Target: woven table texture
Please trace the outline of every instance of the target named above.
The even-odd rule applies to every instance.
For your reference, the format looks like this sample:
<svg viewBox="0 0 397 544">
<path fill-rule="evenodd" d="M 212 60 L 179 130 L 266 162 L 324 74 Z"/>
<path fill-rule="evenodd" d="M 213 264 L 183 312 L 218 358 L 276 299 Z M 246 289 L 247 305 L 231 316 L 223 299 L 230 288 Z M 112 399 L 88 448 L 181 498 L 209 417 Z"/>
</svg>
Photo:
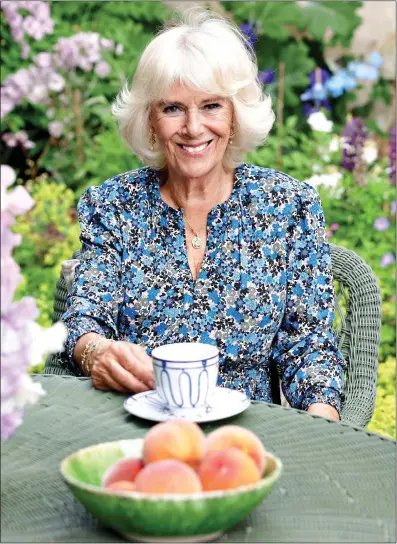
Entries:
<svg viewBox="0 0 397 544">
<path fill-rule="evenodd" d="M 258 402 L 252 404 L 244 414 L 216 423 L 206 424 L 201 427 L 207 433 L 222 424 L 238 424 L 254 431 L 261 439 L 267 449 L 281 458 L 285 468 L 272 492 L 250 516 L 220 538 L 218 542 L 292 542 L 296 543 L 349 542 L 395 542 L 395 442 L 362 429 L 317 417 L 288 408 Z M 97 443 L 121 439 L 142 438 L 153 423 L 136 418 L 125 411 L 122 404 L 127 395 L 94 390 L 90 379 L 64 376 L 39 375 L 34 378 L 42 384 L 48 394 L 27 410 L 23 423 L 12 437 L 2 445 L 1 482 L 2 511 L 1 520 L 1 542 L 121 542 L 121 537 L 100 525 L 75 499 L 61 477 L 59 466 L 62 459 L 79 449 Z"/>
</svg>

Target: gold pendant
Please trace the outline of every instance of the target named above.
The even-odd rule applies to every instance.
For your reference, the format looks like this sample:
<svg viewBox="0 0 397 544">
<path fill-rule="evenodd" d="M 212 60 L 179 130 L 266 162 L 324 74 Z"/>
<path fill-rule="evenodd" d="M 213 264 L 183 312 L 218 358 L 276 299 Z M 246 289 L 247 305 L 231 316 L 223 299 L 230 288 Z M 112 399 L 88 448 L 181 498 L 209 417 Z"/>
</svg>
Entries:
<svg viewBox="0 0 397 544">
<path fill-rule="evenodd" d="M 202 240 L 197 236 L 195 236 L 191 241 L 193 248 L 198 249 L 200 248 L 202 244 Z"/>
</svg>

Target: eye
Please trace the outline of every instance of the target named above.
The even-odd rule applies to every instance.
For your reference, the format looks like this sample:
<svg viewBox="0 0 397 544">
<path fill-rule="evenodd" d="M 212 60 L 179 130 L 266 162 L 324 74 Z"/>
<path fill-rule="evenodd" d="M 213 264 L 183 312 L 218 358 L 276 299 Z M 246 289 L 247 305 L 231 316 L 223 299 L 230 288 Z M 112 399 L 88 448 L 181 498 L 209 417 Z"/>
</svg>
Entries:
<svg viewBox="0 0 397 544">
<path fill-rule="evenodd" d="M 175 105 L 172 105 L 165 107 L 163 110 L 164 113 L 176 113 L 180 110 L 179 106 Z"/>
<path fill-rule="evenodd" d="M 218 109 L 222 107 L 219 103 L 209 103 L 211 104 L 206 104 L 205 107 L 208 110 L 214 110 Z"/>
</svg>

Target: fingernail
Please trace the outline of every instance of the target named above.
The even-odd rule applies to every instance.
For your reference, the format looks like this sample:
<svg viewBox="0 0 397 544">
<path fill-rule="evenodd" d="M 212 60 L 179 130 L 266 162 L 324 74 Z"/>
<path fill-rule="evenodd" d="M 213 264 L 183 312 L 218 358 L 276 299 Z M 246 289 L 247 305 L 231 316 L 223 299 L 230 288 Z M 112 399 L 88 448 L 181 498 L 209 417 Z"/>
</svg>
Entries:
<svg viewBox="0 0 397 544">
<path fill-rule="evenodd" d="M 152 389 L 156 388 L 155 387 L 155 382 L 153 380 L 149 380 L 151 381 L 148 381 L 148 386 Z"/>
</svg>

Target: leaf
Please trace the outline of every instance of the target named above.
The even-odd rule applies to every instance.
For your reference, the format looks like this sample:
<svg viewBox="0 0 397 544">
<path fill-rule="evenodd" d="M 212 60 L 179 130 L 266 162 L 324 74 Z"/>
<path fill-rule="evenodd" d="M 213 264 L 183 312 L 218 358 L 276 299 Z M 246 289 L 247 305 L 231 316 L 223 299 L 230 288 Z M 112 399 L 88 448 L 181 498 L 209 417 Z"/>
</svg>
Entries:
<svg viewBox="0 0 397 544">
<path fill-rule="evenodd" d="M 301 8 L 301 16 L 297 19 L 297 23 L 299 30 L 306 30 L 317 40 L 322 41 L 327 28 L 331 28 L 335 34 L 334 41 L 340 41 L 345 47 L 349 46 L 354 30 L 358 27 L 361 22 L 361 18 L 356 13 L 357 9 L 362 5 L 362 2 L 354 1 L 343 2 L 329 1 L 310 1 L 306 6 Z"/>
</svg>

